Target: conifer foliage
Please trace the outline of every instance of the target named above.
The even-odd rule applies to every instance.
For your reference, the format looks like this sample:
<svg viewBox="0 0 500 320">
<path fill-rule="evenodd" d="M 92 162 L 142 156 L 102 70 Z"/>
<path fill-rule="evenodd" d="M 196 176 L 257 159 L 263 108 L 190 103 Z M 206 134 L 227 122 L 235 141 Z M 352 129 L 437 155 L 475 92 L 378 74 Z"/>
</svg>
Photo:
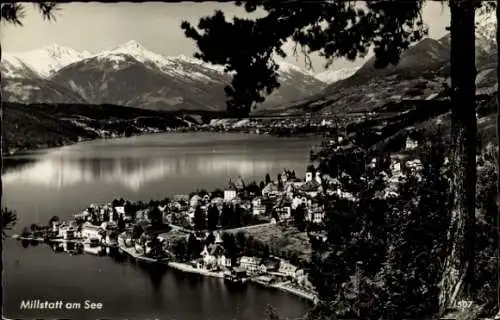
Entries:
<svg viewBox="0 0 500 320">
<path fill-rule="evenodd" d="M 199 50 L 194 56 L 204 61 L 225 66 L 225 71 L 233 73 L 232 83 L 226 87 L 228 111 L 237 116 L 247 116 L 253 107 L 265 100 L 265 95 L 271 93 L 279 87 L 278 66 L 274 60 L 275 56 L 286 57 L 283 46 L 288 39 L 293 39 L 296 45 L 307 58 L 310 53 L 317 52 L 331 62 L 333 58 L 344 57 L 352 60 L 366 55 L 372 45 L 377 58 L 376 67 L 382 68 L 390 64 L 398 64 L 401 52 L 427 34 L 428 28 L 424 24 L 420 15 L 422 1 L 367 1 L 362 5 L 353 1 L 288 1 L 286 5 L 278 1 L 251 0 L 234 2 L 239 6 L 244 6 L 247 12 L 254 12 L 258 9 L 265 10 L 266 16 L 255 19 L 234 18 L 228 22 L 222 11 L 217 11 L 211 16 L 200 19 L 197 28 L 184 20 L 181 26 L 187 37 L 196 41 Z"/>
</svg>

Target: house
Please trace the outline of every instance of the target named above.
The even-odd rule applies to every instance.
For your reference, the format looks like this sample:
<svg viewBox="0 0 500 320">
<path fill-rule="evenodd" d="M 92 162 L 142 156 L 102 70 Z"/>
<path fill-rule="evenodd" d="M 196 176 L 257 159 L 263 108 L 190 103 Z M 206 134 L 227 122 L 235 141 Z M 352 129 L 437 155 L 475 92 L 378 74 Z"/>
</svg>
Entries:
<svg viewBox="0 0 500 320">
<path fill-rule="evenodd" d="M 187 203 L 189 200 L 189 196 L 187 195 L 176 195 L 173 197 L 173 201 L 180 202 L 182 203 L 183 202 Z"/>
<path fill-rule="evenodd" d="M 275 208 L 275 212 L 276 212 L 280 221 L 286 221 L 290 219 L 291 219 L 291 207 L 287 206 L 288 207 L 281 207 Z"/>
<path fill-rule="evenodd" d="M 306 173 L 305 179 L 306 183 L 309 182 L 313 181 L 313 179 L 314 173 L 310 170 L 309 169 Z"/>
<path fill-rule="evenodd" d="M 211 256 L 207 246 L 206 244 L 200 254 L 202 260 L 205 266 L 211 265 L 215 263 L 215 257 Z"/>
<path fill-rule="evenodd" d="M 324 207 L 322 206 L 315 205 L 307 209 L 305 220 L 311 222 L 315 224 L 319 224 L 323 222 L 325 215 Z"/>
<path fill-rule="evenodd" d="M 227 201 L 231 201 L 236 198 L 237 194 L 237 189 L 235 185 L 235 184 L 230 181 L 224 191 L 224 200 Z"/>
<path fill-rule="evenodd" d="M 321 186 L 322 184 L 321 172 L 320 171 L 316 171 L 315 176 L 315 180 L 317 183 L 317 184 Z"/>
<path fill-rule="evenodd" d="M 293 173 L 289 170 L 284 169 L 282 173 L 281 174 L 281 181 L 283 184 L 284 185 L 293 178 L 294 178 L 294 173 Z"/>
<path fill-rule="evenodd" d="M 418 141 L 411 139 L 409 135 L 406 140 L 405 147 L 406 150 L 413 150 L 417 148 L 418 146 Z"/>
<path fill-rule="evenodd" d="M 237 191 L 240 192 L 244 190 L 245 188 L 245 183 L 241 176 L 240 175 L 236 181 L 235 181 L 234 185 Z"/>
<path fill-rule="evenodd" d="M 292 200 L 291 204 L 291 208 L 295 210 L 298 206 L 303 205 L 307 207 L 309 203 L 308 204 L 308 199 L 304 196 L 300 197 L 294 197 Z"/>
<path fill-rule="evenodd" d="M 53 232 L 57 232 L 57 233 L 59 232 L 59 228 L 62 223 L 59 221 L 53 221 L 52 224 L 52 230 Z"/>
<path fill-rule="evenodd" d="M 312 197 L 315 197 L 322 189 L 320 184 L 315 180 L 312 180 L 305 183 L 305 184 L 301 186 L 301 191 Z"/>
<path fill-rule="evenodd" d="M 230 258 L 222 254 L 223 255 L 216 256 L 217 262 L 216 260 L 216 265 L 220 268 L 231 268 L 232 266 L 232 262 Z"/>
<path fill-rule="evenodd" d="M 144 248 L 140 244 L 136 242 L 134 246 L 136 253 L 140 254 L 144 254 L 145 252 Z"/>
<path fill-rule="evenodd" d="M 78 214 L 75 214 L 74 217 L 76 220 L 84 220 L 82 221 L 88 220 L 88 219 L 90 216 L 91 215 L 89 211 L 88 213 L 88 210 L 84 210 L 84 211 Z"/>
<path fill-rule="evenodd" d="M 261 271 L 261 268 L 260 259 L 253 257 L 248 256 L 244 256 L 240 258 L 239 264 L 241 268 L 245 269 L 248 273 L 253 273 Z"/>
<path fill-rule="evenodd" d="M 279 194 L 279 190 L 277 185 L 271 182 L 263 188 L 262 192 L 262 196 L 267 197 L 277 196 Z"/>
<path fill-rule="evenodd" d="M 255 197 L 252 201 L 252 211 L 253 215 L 256 215 L 265 214 L 266 210 L 266 206 L 262 204 L 262 198 L 260 197 Z"/>
<path fill-rule="evenodd" d="M 276 204 L 274 208 L 273 208 L 277 215 L 280 221 L 285 221 L 291 219 L 291 202 L 288 198 L 284 197 L 282 197 Z"/>
<path fill-rule="evenodd" d="M 200 254 L 204 266 L 208 268 L 212 267 L 227 268 L 231 267 L 232 263 L 230 258 L 227 258 L 224 254 L 224 248 L 218 243 L 207 246 L 205 245 L 203 250 Z"/>
<path fill-rule="evenodd" d="M 418 159 L 414 159 L 406 162 L 406 168 L 407 168 L 412 171 L 416 172 L 420 171 L 423 167 L 422 162 Z"/>
<path fill-rule="evenodd" d="M 263 264 L 265 268 L 265 272 L 275 272 L 279 270 L 279 268 L 280 260 L 275 258 L 267 258 L 269 259 L 264 259 L 261 263 L 262 266 Z"/>
<path fill-rule="evenodd" d="M 64 225 L 60 227 L 58 231 L 58 235 L 64 239 L 67 240 L 75 238 L 76 232 L 75 228 L 69 225 Z"/>
<path fill-rule="evenodd" d="M 189 203 L 190 203 L 190 207 L 194 208 L 198 206 L 202 200 L 202 197 L 198 195 L 193 195 L 195 196 L 192 196 Z"/>
<path fill-rule="evenodd" d="M 299 187 L 296 182 L 288 181 L 284 184 L 284 191 L 285 193 L 290 199 L 293 198 L 296 193 L 298 193 L 299 189 Z"/>
<path fill-rule="evenodd" d="M 279 266 L 278 272 L 291 277 L 295 277 L 296 273 L 296 272 L 298 268 L 290 263 L 284 260 L 281 260 Z"/>
<path fill-rule="evenodd" d="M 119 216 L 124 217 L 125 215 L 125 207 L 123 206 L 118 206 L 114 207 L 115 210 Z"/>
<path fill-rule="evenodd" d="M 205 194 L 202 199 L 202 201 L 206 204 L 208 204 L 210 201 L 210 196 L 207 194 Z"/>
<path fill-rule="evenodd" d="M 223 205 L 224 203 L 224 199 L 220 197 L 216 197 L 214 198 L 209 202 L 212 204 L 218 206 L 218 207 Z"/>
<path fill-rule="evenodd" d="M 84 238 L 90 240 L 96 240 L 101 241 L 103 237 L 103 231 L 104 231 L 101 227 L 93 225 L 89 223 L 85 223 L 82 227 L 81 232 L 82 238 Z"/>
<path fill-rule="evenodd" d="M 215 232 L 214 235 L 215 235 L 215 239 L 214 243 L 216 244 L 220 244 L 224 242 L 223 241 L 219 232 Z"/>
</svg>

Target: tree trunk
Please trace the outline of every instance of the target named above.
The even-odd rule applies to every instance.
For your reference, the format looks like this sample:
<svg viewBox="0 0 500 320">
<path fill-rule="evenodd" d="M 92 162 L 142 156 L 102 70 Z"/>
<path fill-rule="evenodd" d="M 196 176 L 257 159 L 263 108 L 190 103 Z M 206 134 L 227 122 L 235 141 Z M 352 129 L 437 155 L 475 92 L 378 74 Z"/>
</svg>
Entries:
<svg viewBox="0 0 500 320">
<path fill-rule="evenodd" d="M 450 198 L 451 211 L 447 245 L 447 255 L 444 266 L 439 303 L 442 312 L 449 308 L 455 309 L 461 300 L 472 301 L 471 285 L 473 281 L 474 257 L 474 240 L 473 229 L 475 222 L 476 157 L 476 144 L 477 126 L 475 106 L 475 80 L 476 76 L 475 59 L 475 13 L 473 0 L 450 0 L 451 22 L 451 50 L 450 54 L 451 70 L 451 85 L 452 125 L 451 140 L 452 144 L 451 167 L 452 176 Z"/>
<path fill-rule="evenodd" d="M 498 83 L 497 85 L 497 146 L 496 144 L 497 155 L 497 210 L 499 210 L 498 215 L 500 218 L 500 147 L 499 149 L 500 143 L 500 92 L 498 89 Z M 496 17 L 497 21 L 496 35 L 497 65 L 497 84 L 500 77 L 500 53 L 499 49 L 500 37 L 500 28 L 498 24 L 498 21 L 500 21 L 500 5 L 496 2 Z M 497 248 L 497 304 L 500 308 L 500 245 Z M 499 223 L 500 219 L 497 219 L 497 235 L 500 240 L 500 228 Z"/>
</svg>

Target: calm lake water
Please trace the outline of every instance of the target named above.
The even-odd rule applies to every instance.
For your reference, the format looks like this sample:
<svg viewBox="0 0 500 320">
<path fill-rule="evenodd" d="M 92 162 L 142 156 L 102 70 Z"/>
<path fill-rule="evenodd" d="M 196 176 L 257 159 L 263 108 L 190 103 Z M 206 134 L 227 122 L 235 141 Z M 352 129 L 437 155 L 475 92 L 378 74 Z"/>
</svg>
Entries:
<svg viewBox="0 0 500 320">
<path fill-rule="evenodd" d="M 207 133 L 185 133 L 150 135 L 130 138 L 94 141 L 12 157 L 5 161 L 6 169 L 2 176 L 4 187 L 3 205 L 15 210 L 18 214 L 17 230 L 32 223 L 46 224 L 49 218 L 54 215 L 67 218 L 85 208 L 91 203 L 104 203 L 116 198 L 139 200 L 161 199 L 178 194 L 186 194 L 199 188 L 210 190 L 224 187 L 229 178 L 235 179 L 241 175 L 245 181 L 262 180 L 267 172 L 274 177 L 285 168 L 294 168 L 297 174 L 303 174 L 307 165 L 310 147 L 319 142 L 319 138 L 277 138 L 265 136 Z M 227 286 L 220 280 L 190 275 L 160 267 L 143 266 L 130 261 L 107 256 L 99 257 L 85 254 L 73 256 L 63 253 L 56 253 L 47 245 L 30 246 L 25 248 L 18 242 L 7 240 L 4 247 L 4 315 L 10 318 L 22 318 L 119 319 L 218 319 L 263 319 L 267 304 L 272 305 L 282 316 L 295 317 L 301 315 L 311 306 L 308 302 L 286 293 L 262 288 L 251 284 L 244 289 Z M 62 310 L 43 312 L 39 310 L 20 310 L 21 301 L 34 299 L 79 302 L 90 300 L 104 304 L 102 311 Z"/>
</svg>

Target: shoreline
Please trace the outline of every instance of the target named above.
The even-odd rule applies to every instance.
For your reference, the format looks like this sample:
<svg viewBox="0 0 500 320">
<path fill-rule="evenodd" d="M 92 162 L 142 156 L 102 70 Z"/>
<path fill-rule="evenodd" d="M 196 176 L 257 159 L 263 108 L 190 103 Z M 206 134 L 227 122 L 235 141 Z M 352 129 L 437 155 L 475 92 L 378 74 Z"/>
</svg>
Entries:
<svg viewBox="0 0 500 320">
<path fill-rule="evenodd" d="M 196 268 L 188 264 L 179 262 L 169 261 L 166 262 L 151 258 L 144 257 L 143 255 L 133 253 L 132 248 L 126 248 L 122 246 L 118 246 L 121 250 L 137 260 L 141 260 L 153 263 L 157 263 L 166 265 L 171 268 L 178 271 L 191 274 L 196 274 L 208 277 L 224 279 L 224 272 L 215 272 L 203 269 Z M 316 303 L 317 299 L 316 295 L 298 289 L 287 287 L 285 283 L 269 284 L 265 284 L 255 279 L 250 277 L 249 280 L 250 282 L 258 284 L 266 288 L 271 288 L 279 290 L 296 296 L 307 300 L 313 303 Z"/>
<path fill-rule="evenodd" d="M 75 145 L 80 143 L 104 140 L 110 140 L 127 138 L 138 137 L 146 135 L 184 133 L 212 133 L 235 134 L 255 135 L 262 136 L 270 136 L 278 138 L 310 137 L 317 136 L 321 137 L 320 134 L 313 133 L 289 135 L 278 135 L 266 133 L 259 133 L 239 131 L 208 130 L 188 130 L 184 131 L 180 130 L 164 130 L 157 132 L 145 132 L 128 136 L 103 137 L 91 138 L 84 138 L 79 141 L 69 141 L 61 143 L 55 143 L 47 146 L 32 148 L 18 149 L 14 151 L 10 150 L 6 150 L 2 155 L 4 157 L 9 157 L 22 155 L 38 151 L 47 151 L 52 149 Z"/>
<path fill-rule="evenodd" d="M 65 147 L 87 142 L 103 140 L 111 140 L 123 138 L 128 138 L 141 136 L 145 135 L 156 134 L 171 133 L 167 130 L 159 132 L 152 132 L 137 134 L 133 134 L 129 136 L 102 137 L 92 138 L 84 138 L 79 141 L 74 141 L 64 142 L 60 144 L 56 143 L 50 146 L 47 146 L 35 148 L 20 149 L 13 151 L 8 150 L 1 156 L 6 157 L 15 156 L 38 151 L 46 151 L 57 148 Z"/>
</svg>

